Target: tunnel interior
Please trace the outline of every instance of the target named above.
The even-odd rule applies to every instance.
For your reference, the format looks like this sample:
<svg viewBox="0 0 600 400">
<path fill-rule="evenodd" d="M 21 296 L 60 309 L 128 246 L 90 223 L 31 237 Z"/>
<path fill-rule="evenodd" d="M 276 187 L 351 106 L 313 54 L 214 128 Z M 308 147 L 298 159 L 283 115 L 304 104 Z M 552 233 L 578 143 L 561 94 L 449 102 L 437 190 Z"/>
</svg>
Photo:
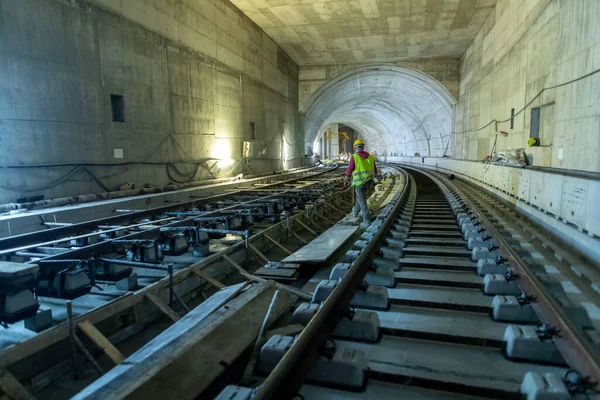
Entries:
<svg viewBox="0 0 600 400">
<path fill-rule="evenodd" d="M 305 117 L 304 131 L 307 143 L 312 151 L 319 147 L 315 144 L 326 126 L 333 123 L 343 124 L 352 127 L 366 143 L 367 148 L 381 156 L 392 155 L 418 155 L 440 157 L 446 154 L 451 136 L 453 112 L 456 101 L 443 85 L 425 73 L 410 68 L 378 65 L 371 65 L 349 71 L 328 82 L 311 96 L 304 109 Z"/>
</svg>

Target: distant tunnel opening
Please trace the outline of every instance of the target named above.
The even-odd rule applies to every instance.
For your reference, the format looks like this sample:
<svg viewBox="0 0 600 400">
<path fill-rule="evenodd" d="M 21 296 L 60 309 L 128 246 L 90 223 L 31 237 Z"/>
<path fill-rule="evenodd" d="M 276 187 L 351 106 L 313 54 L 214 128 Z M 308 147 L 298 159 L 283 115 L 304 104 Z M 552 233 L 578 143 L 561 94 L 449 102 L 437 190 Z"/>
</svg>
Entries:
<svg viewBox="0 0 600 400">
<path fill-rule="evenodd" d="M 424 156 L 441 157 L 448 151 L 453 123 L 453 111 L 456 101 L 443 85 L 428 75 L 414 69 L 391 66 L 368 66 L 346 72 L 331 80 L 314 93 L 307 103 L 303 111 L 305 115 L 304 128 L 308 151 L 319 147 L 318 142 L 324 129 L 330 124 L 336 123 L 352 127 L 366 143 L 368 150 L 377 152 L 381 156 L 418 154 Z"/>
</svg>

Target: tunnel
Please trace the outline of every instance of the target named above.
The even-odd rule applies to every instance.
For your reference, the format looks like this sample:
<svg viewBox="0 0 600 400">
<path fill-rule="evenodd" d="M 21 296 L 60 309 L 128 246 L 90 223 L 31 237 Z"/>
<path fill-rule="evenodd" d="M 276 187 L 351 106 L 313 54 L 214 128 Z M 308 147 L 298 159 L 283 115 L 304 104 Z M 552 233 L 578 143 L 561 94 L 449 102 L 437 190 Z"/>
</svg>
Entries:
<svg viewBox="0 0 600 400">
<path fill-rule="evenodd" d="M 304 132 L 307 144 L 313 149 L 320 134 L 327 125 L 333 123 L 343 124 L 354 129 L 360 138 L 365 141 L 367 148 L 381 156 L 394 155 L 402 156 L 413 155 L 440 157 L 446 154 L 450 142 L 453 119 L 453 111 L 457 101 L 441 83 L 425 73 L 411 68 L 382 65 L 368 65 L 348 71 L 332 79 L 325 84 L 310 97 L 305 106 Z"/>
<path fill-rule="evenodd" d="M 0 0 L 0 400 L 195 399 L 233 400 L 560 399 L 600 398 L 600 143 L 600 0 Z"/>
</svg>

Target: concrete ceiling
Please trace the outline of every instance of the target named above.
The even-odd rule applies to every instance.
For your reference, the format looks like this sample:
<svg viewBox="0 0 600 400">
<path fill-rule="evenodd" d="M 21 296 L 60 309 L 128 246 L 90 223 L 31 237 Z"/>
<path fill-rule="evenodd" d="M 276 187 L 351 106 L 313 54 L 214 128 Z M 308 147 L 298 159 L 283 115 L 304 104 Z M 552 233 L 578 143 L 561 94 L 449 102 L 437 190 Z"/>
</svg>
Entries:
<svg viewBox="0 0 600 400">
<path fill-rule="evenodd" d="M 300 66 L 313 65 L 344 64 L 367 62 L 385 62 L 419 58 L 442 57 L 460 57 L 464 52 L 492 10 L 497 0 L 229 0 L 272 37 Z"/>
<path fill-rule="evenodd" d="M 354 128 L 365 141 L 369 151 L 376 151 L 380 155 L 389 155 L 393 153 L 412 155 L 417 152 L 424 156 L 442 156 L 450 139 L 449 133 L 452 126 L 452 108 L 456 101 L 440 83 L 420 71 L 386 65 L 361 67 L 343 74 L 321 87 L 310 99 L 305 110 L 305 130 L 307 145 L 309 149 L 326 126 L 331 123 L 341 123 Z"/>
</svg>

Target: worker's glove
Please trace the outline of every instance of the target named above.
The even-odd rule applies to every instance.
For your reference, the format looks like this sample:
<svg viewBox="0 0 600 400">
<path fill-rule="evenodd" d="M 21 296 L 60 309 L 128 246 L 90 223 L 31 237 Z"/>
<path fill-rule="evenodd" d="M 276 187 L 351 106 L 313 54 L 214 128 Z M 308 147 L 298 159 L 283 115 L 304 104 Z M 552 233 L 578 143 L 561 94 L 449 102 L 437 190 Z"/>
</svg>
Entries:
<svg viewBox="0 0 600 400">
<path fill-rule="evenodd" d="M 374 177 L 373 181 L 375 185 L 379 184 L 380 182 L 378 178 L 376 177 Z"/>
<path fill-rule="evenodd" d="M 347 176 L 345 176 L 344 179 L 344 187 L 348 187 L 349 184 L 349 180 Z"/>
</svg>

